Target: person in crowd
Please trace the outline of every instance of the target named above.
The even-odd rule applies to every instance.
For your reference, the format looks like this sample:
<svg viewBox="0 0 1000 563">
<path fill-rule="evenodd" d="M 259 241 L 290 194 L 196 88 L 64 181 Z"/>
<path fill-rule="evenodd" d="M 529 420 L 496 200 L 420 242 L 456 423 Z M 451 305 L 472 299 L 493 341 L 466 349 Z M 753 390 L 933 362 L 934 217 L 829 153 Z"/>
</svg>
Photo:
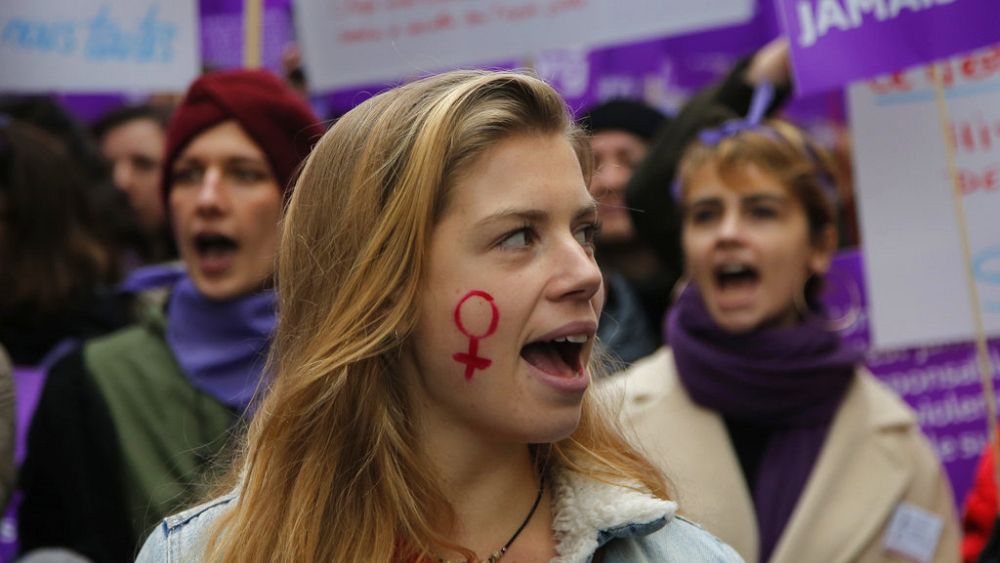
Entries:
<svg viewBox="0 0 1000 563">
<path fill-rule="evenodd" d="M 42 95 L 0 95 L 0 113 L 23 122 L 33 125 L 59 140 L 69 157 L 73 160 L 80 173 L 87 175 L 92 184 L 105 177 L 106 168 L 97 146 L 86 125 L 69 112 L 54 96 Z"/>
<path fill-rule="evenodd" d="M 165 309 L 150 310 L 140 323 L 86 343 L 52 368 L 30 431 L 27 458 L 21 475 L 25 498 L 19 514 L 22 550 L 60 546 L 97 561 L 132 561 L 140 540 L 157 520 L 202 491 L 197 486 L 250 407 L 256 389 L 265 387 L 264 361 L 276 315 L 272 278 L 282 210 L 295 171 L 323 130 L 307 105 L 278 78 L 266 72 L 237 70 L 206 74 L 191 86 L 168 128 L 162 185 L 164 201 L 184 266 L 176 274 Z"/>
<path fill-rule="evenodd" d="M 151 535 L 137 560 L 148 563 L 174 557 L 189 561 L 567 561 L 738 561 L 731 549 L 676 514 L 663 477 L 610 426 L 613 417 L 599 412 L 600 400 L 588 390 L 593 375 L 591 354 L 602 301 L 602 277 L 593 255 L 597 208 L 586 187 L 591 165 L 586 138 L 571 122 L 565 104 L 552 88 L 534 77 L 510 72 L 456 71 L 416 81 L 373 97 L 346 114 L 325 135 L 307 161 L 288 207 L 279 255 L 278 290 L 281 315 L 273 347 L 274 385 L 253 421 L 242 457 L 220 497 L 164 521 Z"/>
<path fill-rule="evenodd" d="M 767 110 L 768 116 L 776 113 L 788 99 L 791 91 L 791 82 L 788 40 L 780 36 L 736 64 L 723 79 L 699 91 L 686 102 L 672 119 L 659 130 L 649 147 L 646 157 L 635 168 L 625 189 L 625 206 L 630 213 L 637 237 L 651 247 L 658 257 L 661 270 L 655 280 L 662 282 L 657 292 L 666 298 L 659 304 L 664 308 L 659 311 L 656 329 L 661 329 L 670 293 L 683 274 L 683 258 L 680 245 L 681 215 L 669 188 L 674 182 L 679 160 L 683 151 L 705 125 L 717 116 L 720 109 L 739 115 L 745 115 L 749 108 L 755 87 L 764 81 L 775 86 L 775 93 Z"/>
<path fill-rule="evenodd" d="M 140 230 L 140 235 L 132 246 L 131 260 L 138 264 L 158 263 L 177 258 L 173 238 L 168 228 L 160 184 L 162 176 L 162 161 L 170 112 L 166 107 L 143 104 L 125 106 L 105 114 L 93 125 L 92 130 L 102 155 L 109 164 L 114 185 L 126 195 Z"/>
<path fill-rule="evenodd" d="M 624 394 L 625 417 L 643 446 L 675 480 L 684 512 L 734 547 L 748 562 L 795 563 L 805 561 L 886 562 L 900 559 L 949 562 L 958 560 L 958 527 L 949 484 L 911 409 L 861 367 L 860 352 L 844 344 L 824 320 L 818 294 L 837 242 L 829 160 L 799 129 L 782 121 L 761 119 L 773 92 L 760 86 L 746 119 L 731 119 L 701 132 L 683 154 L 674 193 L 682 212 L 682 244 L 687 281 L 668 314 L 666 346 L 608 383 Z"/>
<path fill-rule="evenodd" d="M 0 116 L 0 279 L 0 341 L 7 349 L 15 365 L 40 365 L 60 347 L 120 328 L 129 322 L 129 302 L 112 290 L 119 277 L 113 238 L 88 182 L 88 177 L 61 142 L 41 129 L 17 119 Z"/>
<path fill-rule="evenodd" d="M 578 119 L 590 134 L 590 143 L 595 161 L 595 171 L 589 188 L 599 205 L 601 232 L 596 241 L 596 254 L 604 276 L 606 298 L 598 330 L 598 337 L 611 353 L 623 362 L 629 364 L 655 351 L 659 340 L 659 327 L 665 306 L 665 292 L 659 290 L 663 282 L 655 278 L 663 272 L 655 254 L 648 245 L 636 237 L 634 226 L 625 202 L 625 188 L 634 169 L 645 157 L 650 143 L 659 128 L 668 122 L 667 117 L 651 106 L 636 100 L 616 99 L 588 108 Z"/>
<path fill-rule="evenodd" d="M 89 129 L 50 96 L 2 96 L 0 100 L 0 113 L 34 126 L 54 137 L 73 164 L 75 173 L 82 176 L 74 184 L 87 192 L 86 197 L 94 202 L 91 206 L 99 214 L 103 229 L 111 233 L 112 237 L 109 243 L 116 265 L 115 279 L 122 278 L 130 268 L 132 250 L 143 237 L 143 232 L 124 192 L 114 187 L 107 165 Z"/>
<path fill-rule="evenodd" d="M 989 443 L 984 449 L 977 466 L 974 482 L 963 503 L 962 523 L 963 527 L 962 550 L 962 560 L 967 563 L 975 563 L 979 561 L 986 563 L 1000 563 L 1000 527 L 996 526 L 998 515 L 997 488 L 995 473 L 995 462 L 993 444 Z"/>
</svg>

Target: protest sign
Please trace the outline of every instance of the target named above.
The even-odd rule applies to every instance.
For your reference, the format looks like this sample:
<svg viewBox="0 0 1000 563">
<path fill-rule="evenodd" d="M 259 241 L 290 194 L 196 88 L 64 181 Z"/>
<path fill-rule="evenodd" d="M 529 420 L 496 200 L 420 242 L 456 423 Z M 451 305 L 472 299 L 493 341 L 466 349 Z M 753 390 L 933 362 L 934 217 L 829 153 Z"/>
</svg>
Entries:
<svg viewBox="0 0 1000 563">
<path fill-rule="evenodd" d="M 57 0 L 34 0 L 30 1 L 5 2 L 0 19 L 0 91 L 17 92 L 60 91 L 89 92 L 125 90 L 184 89 L 200 70 L 196 32 L 196 5 L 194 0 L 163 2 L 148 0 L 80 0 L 72 2 Z"/>
<path fill-rule="evenodd" d="M 296 19 L 311 87 L 318 92 L 339 87 L 398 79 L 461 66 L 487 64 L 549 48 L 595 46 L 667 35 L 741 22 L 750 18 L 753 8 L 751 0 L 719 0 L 709 3 L 698 0 L 633 0 L 626 2 L 591 0 L 302 0 L 296 4 Z"/>
<path fill-rule="evenodd" d="M 854 141 L 855 177 L 870 296 L 873 343 L 877 348 L 895 348 L 972 340 L 974 323 L 961 248 L 959 227 L 955 214 L 946 142 L 952 144 L 963 198 L 972 262 L 986 335 L 1000 336 L 1000 124 L 1000 45 L 949 60 L 937 70 L 942 77 L 950 122 L 943 132 L 930 71 L 924 66 L 852 86 L 849 91 L 849 114 Z"/>
<path fill-rule="evenodd" d="M 243 66 L 244 47 L 245 39 L 243 0 L 199 0 L 199 19 L 201 54 L 205 66 L 213 68 L 238 68 Z M 263 0 L 260 27 L 260 66 L 277 73 L 282 72 L 281 59 L 283 50 L 294 41 L 294 33 L 290 0 Z"/>
<path fill-rule="evenodd" d="M 798 94 L 806 94 L 845 85 L 855 81 L 929 62 L 1000 42 L 1000 8 L 995 0 L 777 0 L 785 31 L 790 40 L 792 59 Z"/>
<path fill-rule="evenodd" d="M 972 484 L 976 464 L 987 443 L 986 409 L 973 344 L 968 342 L 939 346 L 920 346 L 887 351 L 869 351 L 870 335 L 869 317 L 871 309 L 865 289 L 865 271 L 871 264 L 862 261 L 861 252 L 853 250 L 843 252 L 836 257 L 826 280 L 825 303 L 832 322 L 849 345 L 866 351 L 866 365 L 871 372 L 911 406 L 917 414 L 918 421 L 944 467 L 951 483 L 956 502 L 961 503 Z M 990 357 L 996 382 L 1000 384 L 1000 338 L 990 341 Z"/>
</svg>

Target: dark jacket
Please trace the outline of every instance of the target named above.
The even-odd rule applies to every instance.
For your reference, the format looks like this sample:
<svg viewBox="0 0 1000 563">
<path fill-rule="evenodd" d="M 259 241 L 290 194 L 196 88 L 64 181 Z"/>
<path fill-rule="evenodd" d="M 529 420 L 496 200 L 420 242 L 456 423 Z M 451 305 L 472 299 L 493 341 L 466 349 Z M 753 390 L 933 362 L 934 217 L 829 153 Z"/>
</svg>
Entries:
<svg viewBox="0 0 1000 563">
<path fill-rule="evenodd" d="M 191 385 L 180 370 L 164 338 L 165 323 L 161 315 L 153 315 L 141 323 L 87 342 L 81 349 L 63 358 L 51 369 L 29 432 L 27 457 L 21 472 L 24 499 L 18 514 L 21 549 L 25 552 L 42 547 L 65 547 L 99 563 L 133 561 L 138 543 L 155 523 L 180 506 L 205 493 L 196 487 L 237 424 L 237 414 Z"/>
</svg>

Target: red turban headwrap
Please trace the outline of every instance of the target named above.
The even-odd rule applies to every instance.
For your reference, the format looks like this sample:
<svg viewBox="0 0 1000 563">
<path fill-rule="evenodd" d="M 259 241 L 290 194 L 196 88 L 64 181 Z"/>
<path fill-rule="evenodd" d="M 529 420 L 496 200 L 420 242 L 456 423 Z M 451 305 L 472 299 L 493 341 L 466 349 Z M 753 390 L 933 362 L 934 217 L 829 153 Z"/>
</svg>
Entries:
<svg viewBox="0 0 1000 563">
<path fill-rule="evenodd" d="M 265 154 L 277 181 L 285 194 L 289 192 L 294 172 L 308 154 L 312 146 L 324 132 L 324 128 L 307 103 L 278 77 L 265 70 L 228 70 L 207 73 L 193 83 L 173 115 L 167 131 L 166 151 L 161 185 L 164 197 L 167 201 L 171 187 L 173 163 L 189 143 L 203 131 L 229 119 L 235 120 Z"/>
</svg>

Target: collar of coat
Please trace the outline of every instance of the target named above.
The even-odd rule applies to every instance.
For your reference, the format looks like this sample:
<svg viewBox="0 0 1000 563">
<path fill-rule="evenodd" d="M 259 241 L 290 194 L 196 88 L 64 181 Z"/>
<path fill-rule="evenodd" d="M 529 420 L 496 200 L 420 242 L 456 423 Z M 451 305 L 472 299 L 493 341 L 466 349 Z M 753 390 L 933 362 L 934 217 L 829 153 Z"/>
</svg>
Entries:
<svg viewBox="0 0 1000 563">
<path fill-rule="evenodd" d="M 556 550 L 558 554 L 552 563 L 573 563 L 589 561 L 598 548 L 615 538 L 645 536 L 662 528 L 676 515 L 677 503 L 654 497 L 637 484 L 612 484 L 569 471 L 560 471 L 553 480 L 553 529 L 557 541 Z"/>
</svg>

